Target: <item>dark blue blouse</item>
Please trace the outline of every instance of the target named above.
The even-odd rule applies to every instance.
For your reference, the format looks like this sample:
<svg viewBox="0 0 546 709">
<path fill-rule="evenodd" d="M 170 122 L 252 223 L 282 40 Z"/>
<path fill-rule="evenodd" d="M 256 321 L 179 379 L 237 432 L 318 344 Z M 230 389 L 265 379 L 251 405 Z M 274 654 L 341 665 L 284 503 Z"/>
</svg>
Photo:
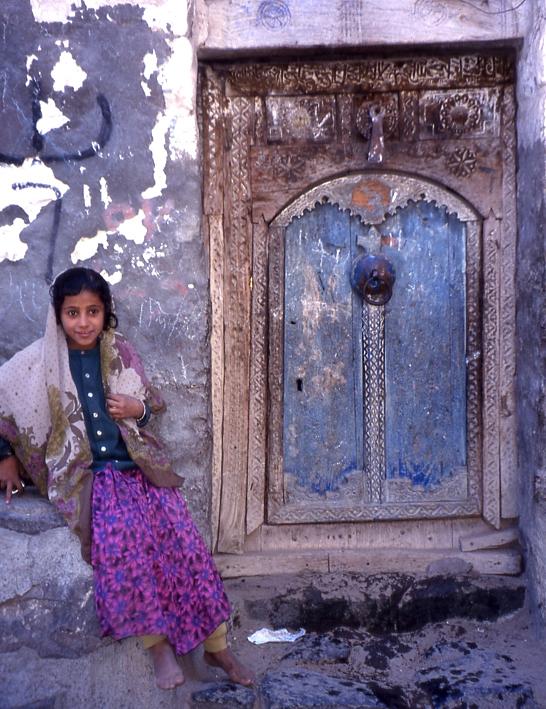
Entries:
<svg viewBox="0 0 546 709">
<path fill-rule="evenodd" d="M 130 456 L 117 424 L 108 413 L 101 374 L 100 348 L 98 344 L 95 348 L 88 350 L 69 349 L 69 359 L 70 369 L 82 408 L 93 460 L 92 468 L 94 472 L 104 468 L 108 462 L 112 462 L 118 470 L 130 469 L 135 465 Z M 0 436 L 0 460 L 14 453 L 8 442 Z M 137 421 L 139 426 L 144 426 L 150 418 L 150 408 L 145 404 L 145 412 L 143 417 Z"/>
</svg>

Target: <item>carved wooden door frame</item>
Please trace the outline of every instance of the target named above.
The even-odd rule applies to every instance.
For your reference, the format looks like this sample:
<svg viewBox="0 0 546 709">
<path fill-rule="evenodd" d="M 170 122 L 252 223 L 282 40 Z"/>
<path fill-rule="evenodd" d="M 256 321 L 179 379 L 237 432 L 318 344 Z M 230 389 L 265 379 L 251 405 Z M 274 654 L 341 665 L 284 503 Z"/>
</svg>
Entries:
<svg viewBox="0 0 546 709">
<path fill-rule="evenodd" d="M 483 280 L 481 319 L 477 323 L 476 338 L 481 339 L 469 384 L 479 388 L 483 424 L 475 436 L 476 457 L 481 458 L 483 488 L 475 485 L 475 505 L 445 513 L 464 516 L 479 513 L 497 528 L 503 518 L 517 517 L 514 403 L 515 243 L 515 155 L 513 61 L 510 56 L 485 54 L 388 60 L 378 59 L 337 62 L 216 65 L 205 67 L 202 76 L 204 160 L 204 226 L 210 254 L 213 457 L 212 469 L 213 531 L 219 552 L 243 552 L 246 536 L 265 522 L 267 448 L 278 449 L 278 440 L 267 441 L 267 421 L 274 394 L 282 390 L 282 380 L 268 379 L 268 332 L 279 315 L 268 303 L 268 269 L 278 268 L 278 260 L 268 263 L 268 238 L 280 238 L 283 217 L 302 199 L 309 199 L 310 187 L 356 175 L 369 175 L 378 169 L 367 162 L 368 143 L 362 125 L 368 104 L 379 101 L 388 116 L 385 157 L 381 171 L 421 179 L 434 199 L 434 188 L 451 195 L 460 210 L 467 208 L 467 231 Z M 334 125 L 326 139 L 285 126 L 276 117 L 284 102 L 312 127 L 326 95 Z M 360 122 L 361 136 L 354 128 Z"/>
</svg>

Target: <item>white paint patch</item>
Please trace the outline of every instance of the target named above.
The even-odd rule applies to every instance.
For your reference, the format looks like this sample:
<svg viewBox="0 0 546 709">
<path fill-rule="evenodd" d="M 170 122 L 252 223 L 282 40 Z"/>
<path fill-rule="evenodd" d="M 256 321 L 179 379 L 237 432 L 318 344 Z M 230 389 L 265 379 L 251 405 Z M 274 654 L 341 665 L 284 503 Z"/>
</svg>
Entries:
<svg viewBox="0 0 546 709">
<path fill-rule="evenodd" d="M 55 3 L 50 0 L 31 0 L 31 8 L 36 22 L 65 22 L 72 13 L 72 6 L 75 0 L 55 0 Z"/>
<path fill-rule="evenodd" d="M 141 7 L 145 5 L 153 5 L 146 8 L 144 12 L 144 19 L 151 28 L 164 31 L 170 31 L 175 34 L 182 35 L 186 34 L 188 30 L 188 14 L 187 3 L 179 0 L 147 0 L 101 0 L 55 0 L 30 0 L 35 22 L 65 22 L 73 15 L 75 11 L 85 6 L 88 9 L 97 9 L 107 7 L 114 7 L 118 5 L 131 5 Z"/>
<path fill-rule="evenodd" d="M 0 227 L 0 262 L 4 260 L 8 260 L 13 262 L 18 261 L 23 259 L 28 249 L 28 245 L 20 240 L 20 234 L 27 225 L 23 219 L 17 217 L 11 225 L 7 225 Z"/>
<path fill-rule="evenodd" d="M 143 77 L 148 81 L 151 77 L 153 73 L 157 72 L 158 66 L 157 56 L 155 50 L 146 54 L 143 59 L 144 66 Z"/>
<path fill-rule="evenodd" d="M 168 157 L 166 146 L 167 135 L 169 128 L 169 122 L 167 117 L 164 113 L 160 113 L 156 123 L 152 131 L 152 140 L 150 146 L 150 150 L 154 163 L 154 184 L 142 192 L 143 199 L 150 199 L 160 196 L 167 185 L 167 179 L 165 171 Z"/>
<path fill-rule="evenodd" d="M 183 36 L 188 33 L 188 11 L 187 4 L 178 0 L 162 0 L 161 3 L 150 4 L 144 11 L 144 20 L 151 28 L 161 30 L 167 30 L 176 35 Z"/>
<path fill-rule="evenodd" d="M 108 190 L 108 185 L 106 180 L 103 176 L 99 179 L 101 199 L 105 209 L 107 208 L 112 201 L 109 195 Z"/>
<path fill-rule="evenodd" d="M 150 246 L 145 249 L 142 254 L 142 257 L 148 264 L 152 258 L 165 258 L 165 252 L 156 250 L 153 246 Z"/>
<path fill-rule="evenodd" d="M 36 127 L 39 133 L 43 135 L 54 129 L 59 128 L 71 121 L 65 116 L 57 106 L 52 98 L 48 98 L 47 102 L 40 101 L 42 116 L 37 122 Z"/>
<path fill-rule="evenodd" d="M 137 244 L 142 244 L 147 233 L 147 229 L 144 223 L 145 215 L 143 210 L 139 210 L 139 212 L 133 217 L 124 221 L 123 223 L 119 225 L 116 231 L 127 239 Z"/>
<path fill-rule="evenodd" d="M 83 191 L 84 205 L 88 211 L 91 206 L 91 192 L 89 186 L 90 185 L 84 184 L 83 187 Z"/>
<path fill-rule="evenodd" d="M 145 95 L 148 97 L 151 96 L 151 89 L 148 83 L 152 75 L 157 72 L 158 68 L 157 56 L 155 50 L 146 54 L 143 59 L 144 69 L 142 74 L 144 78 L 144 81 L 141 81 L 141 86 Z"/>
<path fill-rule="evenodd" d="M 89 259 L 96 255 L 101 244 L 105 250 L 108 246 L 108 233 L 104 231 L 99 231 L 94 237 L 81 237 L 78 241 L 71 255 L 71 260 L 74 265 L 79 261 L 84 261 Z"/>
<path fill-rule="evenodd" d="M 55 177 L 52 170 L 38 159 L 27 158 L 21 166 L 7 165 L 0 165 L 0 211 L 11 205 L 16 205 L 22 208 L 29 217 L 31 221 L 35 220 L 39 213 L 46 205 L 62 196 L 69 187 Z"/>
<path fill-rule="evenodd" d="M 169 121 L 169 154 L 172 160 L 178 159 L 184 155 L 188 155 L 193 159 L 197 159 L 198 135 L 195 108 L 196 67 L 194 49 L 188 39 L 181 37 L 170 42 L 171 52 L 169 58 L 159 69 L 158 79 L 163 91 L 166 105 L 165 114 Z"/>
<path fill-rule="evenodd" d="M 106 270 L 102 270 L 100 273 L 107 282 L 111 285 L 115 285 L 121 281 L 123 276 L 121 270 L 116 271 L 109 275 Z"/>
<path fill-rule="evenodd" d="M 88 74 L 77 64 L 71 53 L 63 50 L 57 63 L 53 69 L 51 75 L 54 81 L 53 90 L 59 92 L 64 91 L 66 87 L 70 87 L 77 91 L 82 86 Z"/>
<path fill-rule="evenodd" d="M 24 259 L 28 246 L 20 241 L 21 232 L 36 219 L 43 208 L 60 198 L 68 190 L 68 185 L 55 178 L 53 171 L 38 159 L 28 158 L 21 166 L 5 165 L 0 166 L 0 211 L 11 205 L 15 205 L 21 208 L 28 216 L 28 223 L 21 218 L 15 219 L 13 223 L 2 227 L 0 246 L 0 262 L 6 259 L 13 261 Z"/>
<path fill-rule="evenodd" d="M 32 64 L 39 58 L 34 54 L 27 56 L 26 64 L 27 74 L 26 82 L 26 86 L 29 86 L 31 82 L 30 70 L 32 66 Z"/>
</svg>

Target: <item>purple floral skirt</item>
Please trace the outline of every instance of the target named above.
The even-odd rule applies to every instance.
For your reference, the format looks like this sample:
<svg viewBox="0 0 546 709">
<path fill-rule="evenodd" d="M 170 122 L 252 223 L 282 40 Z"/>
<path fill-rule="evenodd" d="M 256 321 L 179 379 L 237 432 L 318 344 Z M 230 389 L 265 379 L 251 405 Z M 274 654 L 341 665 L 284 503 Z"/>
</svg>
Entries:
<svg viewBox="0 0 546 709">
<path fill-rule="evenodd" d="M 177 654 L 185 654 L 202 642 L 230 615 L 230 606 L 213 560 L 192 520 L 180 491 L 175 488 L 159 488 L 152 485 L 138 468 L 127 471 L 120 471 L 108 466 L 94 475 L 92 503 L 92 560 L 96 608 L 102 634 L 119 639 L 131 636 L 160 634 L 166 636 Z"/>
</svg>

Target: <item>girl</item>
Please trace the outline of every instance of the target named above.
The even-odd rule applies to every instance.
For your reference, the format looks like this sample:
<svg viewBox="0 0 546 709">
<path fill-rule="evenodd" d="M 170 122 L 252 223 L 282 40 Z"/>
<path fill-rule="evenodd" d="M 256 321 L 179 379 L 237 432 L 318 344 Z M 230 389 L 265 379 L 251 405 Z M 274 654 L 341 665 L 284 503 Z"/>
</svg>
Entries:
<svg viewBox="0 0 546 709">
<path fill-rule="evenodd" d="M 118 639 L 139 635 L 153 660 L 157 686 L 167 690 L 183 683 L 184 677 L 174 654 L 185 654 L 204 641 L 204 657 L 207 663 L 224 669 L 231 680 L 249 686 L 253 677 L 236 659 L 226 644 L 226 621 L 231 610 L 215 565 L 192 521 L 178 487 L 183 480 L 174 473 L 160 443 L 146 427 L 151 415 L 163 409 L 163 402 L 147 380 L 138 356 L 128 342 L 114 330 L 117 324 L 108 283 L 92 269 L 72 268 L 58 276 L 51 289 L 51 303 L 44 337 L 22 350 L 0 368 L 0 485 L 6 488 L 6 502 L 23 489 L 21 468 L 63 514 L 80 539 L 83 558 L 92 564 L 96 607 L 102 633 Z"/>
</svg>

